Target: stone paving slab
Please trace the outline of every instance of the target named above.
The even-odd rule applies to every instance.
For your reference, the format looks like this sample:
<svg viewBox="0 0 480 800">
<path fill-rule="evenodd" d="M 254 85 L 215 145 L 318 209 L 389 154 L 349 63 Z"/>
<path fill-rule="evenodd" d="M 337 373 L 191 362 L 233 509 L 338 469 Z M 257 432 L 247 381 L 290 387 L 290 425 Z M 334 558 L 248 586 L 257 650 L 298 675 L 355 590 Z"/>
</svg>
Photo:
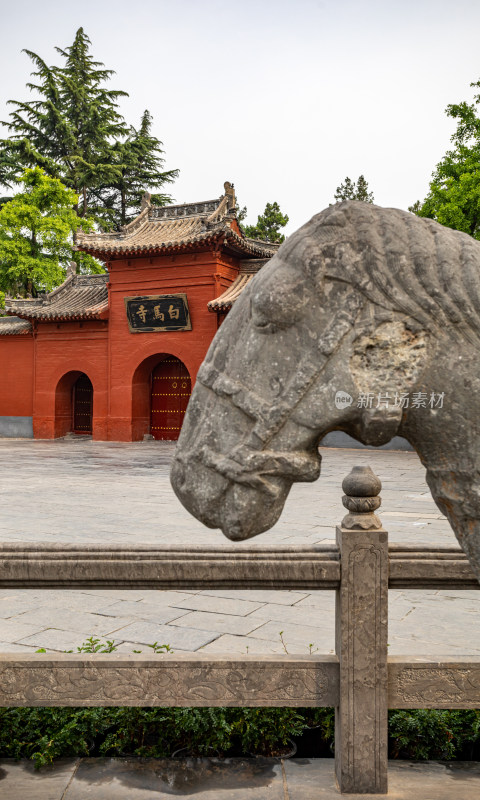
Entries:
<svg viewBox="0 0 480 800">
<path fill-rule="evenodd" d="M 175 604 L 177 609 L 186 609 L 192 611 L 220 613 L 224 615 L 245 616 L 254 613 L 260 609 L 265 607 L 265 604 L 260 603 L 238 598 L 234 599 L 212 597 L 207 595 L 192 595 L 186 599 Z"/>
<path fill-rule="evenodd" d="M 80 764 L 80 759 L 58 759 L 53 766 L 35 770 L 33 762 L 24 760 L 18 762 L 8 759 L 1 759 L 0 764 L 0 797 L 5 800 L 62 800 L 76 770 Z"/>
<path fill-rule="evenodd" d="M 389 762 L 388 778 L 389 794 L 340 794 L 336 786 L 332 759 L 291 759 L 284 762 L 289 800 L 331 800 L 342 797 L 346 800 L 478 800 L 480 793 L 480 762 L 452 762 L 448 763 L 432 762 L 421 763 L 402 761 Z"/>
<path fill-rule="evenodd" d="M 244 600 L 256 602 L 264 604 L 271 602 L 287 606 L 295 604 L 299 602 L 308 596 L 306 593 L 300 593 L 293 590 L 289 591 L 251 590 L 231 590 L 204 590 L 199 594 L 216 598 L 220 598 Z"/>
<path fill-rule="evenodd" d="M 72 629 L 86 635 L 95 634 L 108 635 L 127 625 L 132 620 L 129 618 L 106 616 L 84 612 L 75 609 L 47 606 L 48 607 L 37 608 L 5 621 L 0 625 L 4 625 L 9 621 L 22 625 L 26 623 L 30 626 L 34 626 L 37 630 L 51 628 L 53 623 L 57 629 L 67 631 Z"/>
<path fill-rule="evenodd" d="M 59 760 L 54 766 L 35 771 L 31 762 L 0 761 L 0 789 L 2 800 L 81 800 L 167 800 L 173 796 L 182 797 L 194 796 L 198 800 L 319 800 L 332 800 L 342 797 L 359 800 L 477 800 L 480 795 L 480 762 L 389 762 L 389 794 L 340 794 L 335 783 L 333 759 L 299 759 L 283 760 L 260 758 L 204 759 L 122 759 L 81 759 Z"/>
<path fill-rule="evenodd" d="M 98 614 L 113 617 L 122 617 L 139 618 L 145 620 L 153 620 L 158 624 L 165 624 L 173 621 L 188 613 L 188 609 L 178 605 L 172 606 L 163 605 L 164 600 L 163 593 L 159 593 L 158 602 L 129 601 L 128 599 L 107 605 L 103 604 Z"/>
<path fill-rule="evenodd" d="M 220 613 L 205 612 L 197 611 L 189 613 L 176 621 L 176 625 L 181 626 L 187 626 L 191 628 L 197 628 L 214 631 L 218 633 L 229 633 L 245 635 L 250 634 L 262 624 L 262 619 L 258 619 L 251 614 L 245 617 Z"/>
<path fill-rule="evenodd" d="M 303 645 L 307 653 L 311 644 L 313 649 L 323 653 L 334 653 L 334 637 L 335 623 L 333 615 L 325 618 L 320 635 L 317 627 L 304 624 L 281 623 L 277 621 L 268 622 L 258 627 L 250 634 L 249 639 L 274 640 L 280 638 L 281 633 L 289 653 L 293 645 Z M 308 614 L 305 619 L 308 621 Z M 253 647 L 250 652 L 254 652 Z"/>
<path fill-rule="evenodd" d="M 156 642 L 160 644 L 169 644 L 174 650 L 195 651 L 218 637 L 219 633 L 210 630 L 161 625 L 147 621 L 138 620 L 124 627 L 121 632 L 121 640 L 141 644 L 152 644 Z"/>
<path fill-rule="evenodd" d="M 202 648 L 201 652 L 220 654 L 250 654 L 261 655 L 280 654 L 285 652 L 284 648 L 279 637 L 275 640 L 257 640 L 253 641 L 246 637 L 237 635 L 223 634 L 212 642 Z M 295 645 L 288 648 L 291 655 L 304 654 L 308 652 L 307 648 L 302 646 L 296 648 Z"/>
<path fill-rule="evenodd" d="M 164 591 L 133 589 L 38 590 L 0 589 L 0 652 L 45 648 L 49 653 L 77 648 L 91 635 L 114 639 L 123 653 L 157 642 L 182 650 L 220 652 L 219 647 L 232 647 L 223 652 L 259 654 L 285 652 L 279 636 L 281 629 L 289 654 L 306 653 L 310 643 L 318 652 L 331 653 L 334 647 L 334 592 L 247 590 Z M 81 441 L 43 441 L 1 440 L 0 458 L 9 468 L 2 471 L 0 483 L 0 540 L 87 543 L 139 543 L 232 546 L 220 532 L 207 529 L 185 512 L 170 488 L 168 473 L 174 445 L 168 442 L 124 443 Z M 415 452 L 405 452 L 322 448 L 322 474 L 316 485 L 295 484 L 281 518 L 272 530 L 250 541 L 249 546 L 277 545 L 287 547 L 333 541 L 335 527 L 343 517 L 341 482 L 353 465 L 369 464 L 383 481 L 381 515 L 392 542 L 456 545 L 454 534 L 434 503 L 424 479 L 424 470 Z M 390 592 L 389 652 L 393 654 L 480 654 L 480 591 L 394 591 Z"/>
</svg>

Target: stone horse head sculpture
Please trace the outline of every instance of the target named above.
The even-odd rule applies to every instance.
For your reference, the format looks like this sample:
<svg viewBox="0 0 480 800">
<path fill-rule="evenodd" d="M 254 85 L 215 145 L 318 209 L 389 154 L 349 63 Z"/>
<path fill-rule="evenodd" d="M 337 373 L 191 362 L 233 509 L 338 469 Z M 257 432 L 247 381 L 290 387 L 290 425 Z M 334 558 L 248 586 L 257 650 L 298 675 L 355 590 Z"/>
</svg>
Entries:
<svg viewBox="0 0 480 800">
<path fill-rule="evenodd" d="M 324 210 L 290 237 L 244 291 L 213 341 L 199 374 L 187 411 L 171 473 L 173 488 L 187 509 L 209 527 L 219 527 L 232 540 L 246 539 L 265 531 L 277 521 L 293 481 L 314 481 L 320 474 L 319 442 L 328 431 L 343 430 L 367 445 L 380 445 L 401 434 L 414 446 L 427 470 L 427 480 L 438 507 L 445 513 L 475 571 L 480 579 L 480 411 L 480 241 L 404 211 L 347 201 Z"/>
</svg>

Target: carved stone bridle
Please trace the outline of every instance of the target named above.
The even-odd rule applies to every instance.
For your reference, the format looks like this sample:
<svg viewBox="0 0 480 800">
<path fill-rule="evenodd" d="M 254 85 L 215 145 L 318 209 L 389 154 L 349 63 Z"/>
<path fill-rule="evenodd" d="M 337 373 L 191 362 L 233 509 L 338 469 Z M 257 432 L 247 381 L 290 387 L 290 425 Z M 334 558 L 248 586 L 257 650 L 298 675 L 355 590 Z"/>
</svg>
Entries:
<svg viewBox="0 0 480 800">
<path fill-rule="evenodd" d="M 311 387 L 319 378 L 330 357 L 353 326 L 363 301 L 355 291 L 346 298 L 344 306 L 324 332 L 315 350 L 303 358 L 282 395 L 272 403 L 265 400 L 239 381 L 232 379 L 208 360 L 201 365 L 197 378 L 200 383 L 218 396 L 228 400 L 245 414 L 254 420 L 254 426 L 247 441 L 236 448 L 228 455 L 218 454 L 205 444 L 196 456 L 208 467 L 213 469 L 229 480 L 260 490 L 275 498 L 280 492 L 279 487 L 267 480 L 267 476 L 279 476 L 294 481 L 312 481 L 318 479 L 320 472 L 320 462 L 317 454 L 297 451 L 278 452 L 268 448 L 270 441 L 285 424 Z"/>
</svg>

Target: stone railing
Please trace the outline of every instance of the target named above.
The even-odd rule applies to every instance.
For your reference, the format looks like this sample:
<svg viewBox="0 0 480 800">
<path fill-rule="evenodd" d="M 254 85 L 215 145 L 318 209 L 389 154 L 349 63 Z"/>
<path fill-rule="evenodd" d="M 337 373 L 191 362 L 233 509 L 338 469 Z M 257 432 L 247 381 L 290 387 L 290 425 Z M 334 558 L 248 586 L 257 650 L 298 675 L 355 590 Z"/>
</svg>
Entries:
<svg viewBox="0 0 480 800">
<path fill-rule="evenodd" d="M 0 545 L 0 587 L 47 588 L 216 588 L 321 589 L 336 590 L 336 655 L 276 656 L 216 656 L 204 654 L 129 655 L 71 654 L 0 654 L 0 706 L 336 706 L 335 769 L 340 790 L 345 793 L 385 793 L 387 789 L 387 708 L 478 708 L 480 704 L 480 657 L 387 657 L 388 588 L 480 588 L 465 556 L 459 548 L 388 546 L 388 536 L 374 512 L 380 504 L 380 483 L 369 468 L 356 467 L 344 481 L 344 504 L 349 512 L 337 530 L 336 545 L 289 549 L 259 547 L 179 548 L 26 545 Z"/>
</svg>

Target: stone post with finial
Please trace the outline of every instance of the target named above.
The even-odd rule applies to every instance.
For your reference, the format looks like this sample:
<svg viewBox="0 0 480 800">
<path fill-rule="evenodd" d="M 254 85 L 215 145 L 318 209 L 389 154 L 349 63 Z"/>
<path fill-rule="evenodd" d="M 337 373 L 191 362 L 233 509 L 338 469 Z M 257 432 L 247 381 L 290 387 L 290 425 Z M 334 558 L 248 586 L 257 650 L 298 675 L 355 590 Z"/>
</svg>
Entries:
<svg viewBox="0 0 480 800">
<path fill-rule="evenodd" d="M 388 738 L 387 693 L 388 572 L 388 536 L 375 512 L 381 504 L 380 496 L 381 482 L 369 467 L 356 466 L 341 484 L 345 494 L 342 501 L 348 512 L 335 534 L 341 557 L 341 582 L 336 594 L 336 649 L 340 666 L 340 699 L 335 714 L 335 770 L 340 791 L 346 793 L 387 793 Z"/>
</svg>

